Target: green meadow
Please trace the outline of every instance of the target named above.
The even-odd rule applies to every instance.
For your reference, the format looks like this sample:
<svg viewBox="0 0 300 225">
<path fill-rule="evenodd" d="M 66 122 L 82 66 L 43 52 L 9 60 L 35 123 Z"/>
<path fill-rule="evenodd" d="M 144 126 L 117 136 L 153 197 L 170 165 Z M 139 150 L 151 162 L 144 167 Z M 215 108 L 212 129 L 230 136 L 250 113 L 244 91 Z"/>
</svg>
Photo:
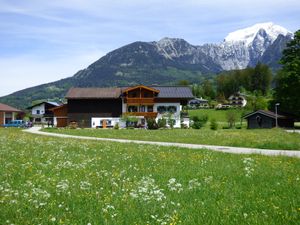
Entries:
<svg viewBox="0 0 300 225">
<path fill-rule="evenodd" d="M 44 131 L 49 132 L 61 133 L 65 134 L 83 136 L 99 137 L 106 138 L 115 138 L 136 140 L 172 142 L 198 144 L 219 145 L 223 146 L 246 147 L 268 149 L 299 150 L 300 150 L 300 133 L 289 133 L 281 129 L 219 129 L 215 131 L 206 127 L 198 130 L 192 129 L 161 129 L 157 130 L 137 129 L 122 129 L 118 130 L 110 129 L 67 129 L 45 128 Z"/>
<path fill-rule="evenodd" d="M 17 129 L 0 129 L 0 224 L 137 224 L 260 224 L 299 224 L 300 218 L 300 159 L 285 157 L 270 157 L 258 155 L 243 155 L 227 154 L 211 151 L 159 146 L 117 143 L 98 141 L 77 140 L 49 137 L 45 137 L 24 133 Z"/>
<path fill-rule="evenodd" d="M 236 123 L 240 125 L 242 114 L 247 112 L 240 109 L 229 109 L 225 110 L 207 109 L 191 109 L 187 111 L 190 117 L 195 116 L 200 116 L 207 115 L 209 118 L 209 120 L 214 119 L 218 122 L 224 124 L 226 124 L 227 119 L 226 117 L 227 113 L 231 112 L 235 113 L 237 119 Z M 241 122 L 245 123 L 246 121 L 244 120 Z"/>
</svg>

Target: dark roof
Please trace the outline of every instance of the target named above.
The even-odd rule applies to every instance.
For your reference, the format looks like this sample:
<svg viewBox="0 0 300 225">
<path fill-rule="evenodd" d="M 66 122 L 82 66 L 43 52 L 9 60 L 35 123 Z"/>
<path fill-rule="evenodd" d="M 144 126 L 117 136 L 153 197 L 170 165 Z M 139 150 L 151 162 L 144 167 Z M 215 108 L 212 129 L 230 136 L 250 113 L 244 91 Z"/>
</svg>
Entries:
<svg viewBox="0 0 300 225">
<path fill-rule="evenodd" d="M 21 112 L 21 110 L 15 108 L 5 104 L 0 103 L 0 111 L 5 112 Z"/>
<path fill-rule="evenodd" d="M 247 118 L 255 114 L 261 114 L 271 118 L 276 119 L 276 114 L 274 112 L 266 110 L 259 110 L 252 112 L 244 116 L 243 118 Z M 286 115 L 278 114 L 277 112 L 277 118 L 280 119 L 285 119 L 290 117 L 284 116 Z"/>
<path fill-rule="evenodd" d="M 194 97 L 190 88 L 185 86 L 167 86 L 163 87 L 157 86 L 155 87 L 151 87 L 160 91 L 157 97 L 160 98 L 182 98 L 193 99 Z"/>
<path fill-rule="evenodd" d="M 43 104 L 48 104 L 54 107 L 60 106 L 60 104 L 56 102 L 44 101 L 39 103 L 38 103 L 27 108 L 28 109 L 30 109 L 36 106 Z"/>
<path fill-rule="evenodd" d="M 158 90 L 159 92 L 157 96 L 157 98 L 182 98 L 193 99 L 194 97 L 190 88 L 186 86 L 149 86 L 147 87 L 152 88 Z M 123 91 L 129 88 L 127 87 L 122 87 L 122 91 Z"/>
<path fill-rule="evenodd" d="M 208 100 L 205 99 L 195 98 L 191 100 L 190 99 L 189 104 L 197 104 L 204 103 L 208 103 Z"/>
<path fill-rule="evenodd" d="M 121 94 L 121 88 L 71 88 L 67 93 L 65 98 L 70 99 L 82 99 L 101 98 L 119 98 Z"/>
<path fill-rule="evenodd" d="M 119 98 L 124 90 L 128 89 L 130 87 L 123 87 L 121 88 L 71 88 L 66 95 L 67 100 L 68 99 L 80 99 L 101 98 Z M 180 98 L 193 99 L 194 97 L 189 87 L 185 87 L 179 86 L 177 87 L 173 86 L 166 86 L 162 87 L 156 86 L 149 86 L 147 87 L 155 89 L 159 91 L 157 98 Z"/>
</svg>

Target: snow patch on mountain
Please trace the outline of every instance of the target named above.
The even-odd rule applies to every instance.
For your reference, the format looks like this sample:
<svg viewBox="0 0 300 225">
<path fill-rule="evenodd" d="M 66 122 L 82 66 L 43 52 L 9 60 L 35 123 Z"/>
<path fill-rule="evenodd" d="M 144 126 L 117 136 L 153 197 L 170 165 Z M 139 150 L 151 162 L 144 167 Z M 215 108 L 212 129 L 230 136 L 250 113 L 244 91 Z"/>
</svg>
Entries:
<svg viewBox="0 0 300 225">
<path fill-rule="evenodd" d="M 230 33 L 226 36 L 225 41 L 226 42 L 241 42 L 245 44 L 247 46 L 251 45 L 260 30 L 264 30 L 271 41 L 272 43 L 277 39 L 278 35 L 282 34 L 283 35 L 285 36 L 291 33 L 291 32 L 284 28 L 271 22 L 267 22 L 269 23 L 259 23 L 247 28 L 238 30 Z"/>
<path fill-rule="evenodd" d="M 247 28 L 235 31 L 228 34 L 224 41 L 220 43 L 199 45 L 201 46 L 192 45 L 183 39 L 175 38 L 169 38 L 167 37 L 162 39 L 157 42 L 151 42 L 151 44 L 155 46 L 157 52 L 167 60 L 171 60 L 177 63 L 181 63 L 197 65 L 197 64 L 206 65 L 206 64 L 217 65 L 223 70 L 243 69 L 249 66 L 255 66 L 257 63 L 263 56 L 265 52 L 275 41 L 280 35 L 285 37 L 293 34 L 286 29 L 278 25 L 269 22 L 267 23 L 259 23 Z"/>
</svg>

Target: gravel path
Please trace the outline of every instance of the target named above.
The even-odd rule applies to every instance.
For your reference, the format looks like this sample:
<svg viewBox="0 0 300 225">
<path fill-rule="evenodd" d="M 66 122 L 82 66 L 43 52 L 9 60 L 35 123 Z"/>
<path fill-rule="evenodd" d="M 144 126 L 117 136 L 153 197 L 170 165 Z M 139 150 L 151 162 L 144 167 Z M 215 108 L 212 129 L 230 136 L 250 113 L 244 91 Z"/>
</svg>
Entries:
<svg viewBox="0 0 300 225">
<path fill-rule="evenodd" d="M 41 127 L 33 127 L 23 131 L 26 132 L 41 135 L 57 137 L 70 138 L 87 140 L 106 141 L 125 143 L 147 144 L 163 146 L 173 146 L 194 149 L 206 149 L 214 151 L 229 153 L 238 154 L 258 154 L 272 156 L 283 156 L 296 157 L 300 158 L 300 151 L 292 150 L 274 150 L 266 149 L 248 148 L 240 147 L 218 146 L 211 145 L 193 144 L 178 143 L 164 142 L 145 141 L 135 140 L 117 139 L 107 138 L 101 138 L 93 137 L 79 136 L 63 134 L 44 132 L 40 131 Z"/>
</svg>

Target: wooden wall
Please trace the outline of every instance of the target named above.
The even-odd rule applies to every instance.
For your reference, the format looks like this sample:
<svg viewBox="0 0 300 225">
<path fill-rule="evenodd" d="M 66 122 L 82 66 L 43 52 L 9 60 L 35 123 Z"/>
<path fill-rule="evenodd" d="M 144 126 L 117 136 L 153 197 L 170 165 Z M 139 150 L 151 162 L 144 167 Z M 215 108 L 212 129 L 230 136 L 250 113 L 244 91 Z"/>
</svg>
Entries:
<svg viewBox="0 0 300 225">
<path fill-rule="evenodd" d="M 0 125 L 3 125 L 5 123 L 4 118 L 4 112 L 0 112 Z"/>
<path fill-rule="evenodd" d="M 77 99 L 79 100 L 73 99 L 69 99 L 68 102 L 68 123 L 73 122 L 77 122 L 79 126 L 84 127 L 91 127 L 91 118 L 94 117 L 121 117 L 122 113 L 122 101 L 119 97 L 118 99 Z"/>
</svg>

